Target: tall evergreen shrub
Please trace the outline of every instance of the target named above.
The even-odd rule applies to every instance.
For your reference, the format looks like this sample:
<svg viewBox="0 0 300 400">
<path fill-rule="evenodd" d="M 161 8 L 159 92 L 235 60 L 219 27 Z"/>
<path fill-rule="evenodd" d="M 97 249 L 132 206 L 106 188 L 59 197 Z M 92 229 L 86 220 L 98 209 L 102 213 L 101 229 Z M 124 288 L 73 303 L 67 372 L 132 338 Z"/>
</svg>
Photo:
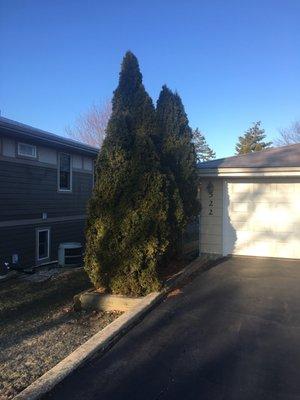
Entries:
<svg viewBox="0 0 300 400">
<path fill-rule="evenodd" d="M 161 162 L 165 172 L 169 171 L 173 178 L 175 187 L 177 188 L 182 202 L 183 212 L 183 220 L 180 227 L 184 226 L 198 216 L 200 211 L 200 205 L 198 199 L 198 183 L 197 158 L 193 141 L 193 136 L 183 104 L 180 97 L 177 93 L 173 93 L 167 86 L 163 86 L 157 103 L 156 114 L 157 118 L 158 146 L 160 148 Z"/>
<path fill-rule="evenodd" d="M 85 261 L 85 268 L 93 284 L 98 288 L 102 287 L 111 292 L 129 295 L 142 295 L 159 289 L 158 268 L 170 244 L 170 230 L 168 222 L 169 208 L 169 185 L 166 177 L 161 171 L 160 162 L 151 138 L 155 136 L 156 123 L 154 106 L 142 83 L 142 78 L 137 59 L 131 52 L 127 52 L 123 60 L 117 89 L 115 90 L 112 102 L 112 114 L 107 127 L 107 133 L 96 164 L 96 184 L 89 204 L 86 234 L 87 239 Z"/>
</svg>

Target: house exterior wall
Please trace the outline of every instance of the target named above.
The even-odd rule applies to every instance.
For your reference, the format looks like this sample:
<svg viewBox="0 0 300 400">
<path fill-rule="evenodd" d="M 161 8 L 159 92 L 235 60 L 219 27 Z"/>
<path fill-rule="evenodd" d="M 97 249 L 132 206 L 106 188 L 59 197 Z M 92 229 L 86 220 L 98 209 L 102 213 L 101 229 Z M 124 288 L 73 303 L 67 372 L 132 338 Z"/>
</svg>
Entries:
<svg viewBox="0 0 300 400">
<path fill-rule="evenodd" d="M 221 179 L 206 178 L 201 180 L 200 194 L 201 208 L 202 206 L 200 217 L 200 253 L 223 254 L 223 180 Z"/>
<path fill-rule="evenodd" d="M 186 259 L 193 259 L 199 256 L 199 218 L 197 217 L 194 221 L 189 223 L 186 228 L 182 236 L 182 256 Z"/>
<path fill-rule="evenodd" d="M 17 253 L 20 266 L 32 266 L 37 264 L 36 249 L 36 230 L 43 227 L 50 228 L 50 256 L 48 262 L 57 260 L 58 245 L 62 242 L 84 242 L 84 231 L 87 203 L 93 189 L 93 157 L 89 155 L 66 151 L 62 151 L 71 155 L 72 175 L 72 190 L 68 192 L 62 192 L 58 190 L 58 155 L 61 150 L 33 142 L 23 141 L 36 146 L 37 150 L 37 158 L 33 159 L 18 156 L 17 147 L 18 140 L 0 134 L 0 266 L 5 262 L 12 262 L 12 255 Z"/>
<path fill-rule="evenodd" d="M 84 171 L 78 171 L 73 169 L 73 178 L 72 192 L 59 192 L 57 187 L 58 173 L 57 166 L 39 163 L 30 165 L 22 163 L 0 160 L 0 227 L 2 222 L 13 220 L 32 219 L 41 218 L 42 213 L 46 212 L 49 218 L 64 216 L 85 214 L 86 204 L 89 196 L 92 190 L 93 180 L 93 175 Z"/>
<path fill-rule="evenodd" d="M 36 256 L 36 232 L 38 228 L 50 228 L 50 256 L 48 262 L 57 260 L 58 248 L 59 244 L 63 242 L 81 242 L 84 246 L 84 235 L 85 219 L 80 220 L 59 222 L 48 222 L 36 224 L 31 224 L 19 226 L 0 228 L 0 265 L 4 262 L 12 262 L 12 254 L 18 254 L 20 266 L 32 266 L 40 264 Z"/>
</svg>

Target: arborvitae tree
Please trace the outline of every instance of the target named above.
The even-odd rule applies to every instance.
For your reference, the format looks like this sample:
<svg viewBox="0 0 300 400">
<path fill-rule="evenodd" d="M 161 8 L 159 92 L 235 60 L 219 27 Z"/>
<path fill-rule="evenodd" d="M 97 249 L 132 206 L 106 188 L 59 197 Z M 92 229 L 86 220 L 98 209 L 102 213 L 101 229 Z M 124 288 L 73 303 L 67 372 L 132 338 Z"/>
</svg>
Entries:
<svg viewBox="0 0 300 400">
<path fill-rule="evenodd" d="M 181 226 L 185 225 L 199 214 L 200 208 L 199 202 L 197 197 L 198 189 L 198 181 L 197 162 L 194 144 L 192 142 L 192 132 L 181 99 L 177 93 L 173 93 L 169 88 L 163 85 L 157 104 L 156 114 L 157 116 L 157 131 L 159 135 L 158 146 L 160 149 L 162 164 L 165 172 L 170 170 L 174 179 L 175 185 L 179 192 L 183 206 L 183 216 Z"/>
<path fill-rule="evenodd" d="M 247 130 L 244 135 L 239 137 L 239 141 L 236 145 L 236 154 L 245 154 L 260 151 L 269 147 L 272 145 L 272 142 L 266 142 L 262 141 L 266 138 L 265 130 L 261 128 L 261 121 L 259 121 L 255 123 L 254 122 L 252 127 Z"/>
<path fill-rule="evenodd" d="M 211 148 L 206 141 L 204 134 L 197 128 L 196 129 L 192 131 L 193 141 L 195 148 L 197 158 L 198 162 L 202 162 L 211 160 L 216 158 L 216 154 Z"/>
<path fill-rule="evenodd" d="M 168 196 L 168 181 L 162 173 L 156 150 L 151 138 L 155 131 L 155 110 L 152 102 L 143 85 L 137 59 L 131 52 L 127 52 L 123 60 L 118 86 L 114 93 L 112 104 L 112 114 L 108 124 L 106 136 L 97 161 L 96 170 L 97 177 L 93 195 L 89 205 L 86 235 L 87 239 L 85 262 L 85 268 L 92 282 L 97 288 L 102 287 L 114 293 L 129 295 L 142 295 L 159 289 L 158 267 L 168 248 L 170 233 L 168 222 L 169 205 Z"/>
</svg>

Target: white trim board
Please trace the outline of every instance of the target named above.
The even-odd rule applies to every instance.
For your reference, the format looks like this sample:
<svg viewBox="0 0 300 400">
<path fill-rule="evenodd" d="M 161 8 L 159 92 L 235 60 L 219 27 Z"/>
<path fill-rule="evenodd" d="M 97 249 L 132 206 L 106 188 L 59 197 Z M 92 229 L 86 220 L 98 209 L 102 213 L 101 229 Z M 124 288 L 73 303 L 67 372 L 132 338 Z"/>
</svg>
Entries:
<svg viewBox="0 0 300 400">
<path fill-rule="evenodd" d="M 41 219 L 43 218 L 32 219 L 12 220 L 0 222 L 0 228 L 7 227 L 22 226 L 27 225 L 46 224 L 58 222 L 79 221 L 84 220 L 86 219 L 86 215 L 74 215 L 74 216 L 52 217 L 53 218 Z"/>
<path fill-rule="evenodd" d="M 300 176 L 300 167 L 284 167 L 280 168 L 229 168 L 207 169 L 199 169 L 199 173 L 200 177 L 261 177 L 295 177 Z"/>
</svg>

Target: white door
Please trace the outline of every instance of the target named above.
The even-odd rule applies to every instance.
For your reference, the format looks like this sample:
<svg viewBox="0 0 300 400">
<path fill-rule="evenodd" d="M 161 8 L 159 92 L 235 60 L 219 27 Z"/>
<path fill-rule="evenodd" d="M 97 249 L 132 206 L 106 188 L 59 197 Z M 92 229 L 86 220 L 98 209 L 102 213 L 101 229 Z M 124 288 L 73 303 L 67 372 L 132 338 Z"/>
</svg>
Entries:
<svg viewBox="0 0 300 400">
<path fill-rule="evenodd" d="M 230 254 L 273 257 L 296 258 L 300 258 L 300 181 L 292 180 L 259 179 L 255 180 L 234 180 L 225 182 L 223 198 L 224 202 L 223 237 L 223 245 L 224 255 Z"/>
</svg>

